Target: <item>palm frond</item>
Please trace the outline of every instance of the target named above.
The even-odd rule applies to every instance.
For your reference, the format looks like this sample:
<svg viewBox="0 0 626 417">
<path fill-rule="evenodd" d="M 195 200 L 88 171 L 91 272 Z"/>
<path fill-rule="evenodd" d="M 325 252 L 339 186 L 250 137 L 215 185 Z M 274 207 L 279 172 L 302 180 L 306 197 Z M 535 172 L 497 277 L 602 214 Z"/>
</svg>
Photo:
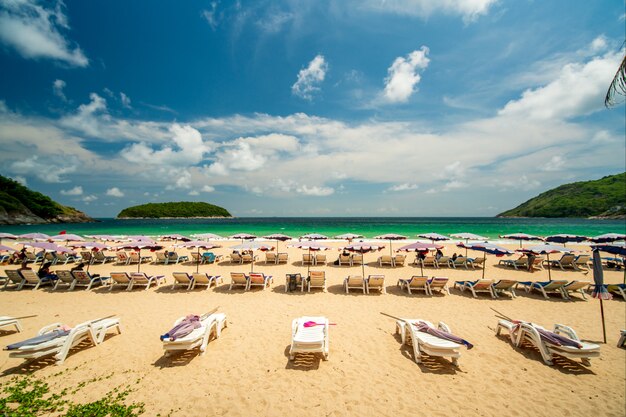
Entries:
<svg viewBox="0 0 626 417">
<path fill-rule="evenodd" d="M 625 100 L 619 99 L 618 96 L 626 97 L 626 55 L 625 55 L 610 85 L 605 98 L 605 106 L 608 108 L 616 105 Z"/>
</svg>

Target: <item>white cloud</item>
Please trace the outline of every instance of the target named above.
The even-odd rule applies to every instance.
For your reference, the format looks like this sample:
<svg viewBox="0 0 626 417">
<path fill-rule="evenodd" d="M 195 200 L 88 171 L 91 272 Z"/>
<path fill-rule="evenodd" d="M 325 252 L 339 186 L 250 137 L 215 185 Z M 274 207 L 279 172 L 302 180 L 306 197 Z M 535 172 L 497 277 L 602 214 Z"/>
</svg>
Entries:
<svg viewBox="0 0 626 417">
<path fill-rule="evenodd" d="M 608 40 L 605 35 L 601 35 L 597 37 L 591 42 L 590 48 L 592 53 L 596 53 L 603 52 L 607 49 L 608 45 Z"/>
<path fill-rule="evenodd" d="M 398 192 L 413 190 L 419 189 L 419 185 L 415 184 L 407 183 L 403 183 L 401 184 L 395 185 L 388 188 L 387 187 L 387 191 Z"/>
<path fill-rule="evenodd" d="M 76 186 L 68 190 L 62 190 L 59 192 L 63 195 L 70 196 L 79 196 L 83 194 L 83 190 L 82 186 Z"/>
<path fill-rule="evenodd" d="M 416 86 L 420 82 L 421 78 L 417 71 L 426 69 L 430 61 L 427 55 L 430 51 L 426 46 L 422 46 L 420 50 L 416 50 L 407 55 L 407 57 L 398 57 L 388 69 L 388 75 L 385 80 L 384 97 L 386 101 L 393 103 L 406 102 L 416 90 Z"/>
<path fill-rule="evenodd" d="M 45 58 L 57 60 L 72 66 L 85 67 L 90 63 L 79 46 L 74 46 L 61 34 L 61 30 L 69 29 L 66 17 L 62 9 L 63 3 L 59 1 L 54 9 L 49 8 L 39 5 L 36 0 L 1 0 L 0 5 L 0 41 L 13 48 L 25 58 L 32 59 Z"/>
<path fill-rule="evenodd" d="M 204 185 L 201 190 L 202 192 L 206 193 L 210 193 L 215 191 L 215 188 L 209 185 Z"/>
<path fill-rule="evenodd" d="M 543 171 L 560 171 L 564 167 L 565 163 L 566 162 L 564 157 L 559 155 L 556 155 L 551 158 L 542 168 Z"/>
<path fill-rule="evenodd" d="M 595 57 L 586 63 L 569 63 L 563 66 L 557 78 L 545 85 L 534 89 L 528 89 L 522 93 L 521 98 L 509 101 L 499 113 L 503 116 L 512 116 L 537 120 L 564 119 L 587 115 L 604 109 L 604 100 L 609 80 L 611 80 L 621 60 L 621 52 L 611 52 L 599 57 Z"/>
<path fill-rule="evenodd" d="M 56 79 L 53 83 L 53 91 L 54 95 L 61 99 L 63 101 L 67 101 L 67 99 L 63 91 L 66 85 L 66 82 L 60 79 Z"/>
<path fill-rule="evenodd" d="M 283 27 L 283 26 L 294 18 L 294 14 L 292 13 L 280 11 L 272 11 L 264 18 L 257 21 L 257 25 L 264 31 L 270 33 L 276 33 L 280 31 Z"/>
<path fill-rule="evenodd" d="M 213 31 L 215 31 L 219 25 L 220 22 L 223 16 L 223 12 L 218 12 L 217 5 L 218 7 L 218 1 L 214 1 L 210 3 L 211 9 L 209 10 L 203 10 L 202 13 L 203 18 L 208 22 Z"/>
<path fill-rule="evenodd" d="M 312 100 L 312 96 L 314 92 L 319 91 L 319 86 L 324 80 L 328 69 L 328 65 L 323 56 L 318 54 L 308 65 L 307 68 L 301 69 L 298 74 L 297 80 L 292 87 L 292 93 L 297 96 L 307 100 Z"/>
<path fill-rule="evenodd" d="M 314 185 L 314 186 L 301 185 L 295 189 L 297 193 L 310 196 L 328 196 L 334 194 L 334 189 L 329 187 L 323 187 Z"/>
<path fill-rule="evenodd" d="M 189 192 L 188 195 L 193 196 L 197 196 L 201 193 L 197 192 L 199 191 L 193 190 Z"/>
<path fill-rule="evenodd" d="M 106 195 L 108 196 L 117 197 L 119 198 L 124 197 L 125 194 L 117 187 L 112 187 L 106 191 Z"/>
<path fill-rule="evenodd" d="M 120 93 L 120 99 L 123 107 L 130 109 L 132 108 L 131 105 L 131 101 L 130 99 L 125 93 L 121 92 Z"/>
<path fill-rule="evenodd" d="M 498 0 L 393 0 L 388 0 L 384 1 L 376 0 L 366 0 L 363 5 L 373 10 L 385 12 L 390 12 L 427 18 L 432 15 L 438 13 L 462 16 L 464 22 L 469 23 L 475 21 L 480 15 L 486 15 L 489 11 L 490 7 L 498 2 Z"/>
<path fill-rule="evenodd" d="M 46 156 L 41 160 L 38 155 L 34 155 L 24 160 L 20 160 L 13 162 L 10 166 L 11 172 L 18 174 L 34 176 L 47 183 L 62 183 L 68 181 L 62 177 L 77 170 L 79 163 L 75 157 L 62 156 L 58 155 L 50 155 Z"/>
<path fill-rule="evenodd" d="M 90 102 L 86 104 L 81 104 L 73 115 L 66 116 L 61 119 L 61 124 L 68 127 L 84 133 L 90 136 L 95 137 L 100 136 L 102 131 L 101 126 L 102 123 L 110 120 L 107 113 L 107 101 L 96 93 L 90 93 Z"/>
<path fill-rule="evenodd" d="M 25 178 L 21 176 L 12 176 L 11 178 L 15 181 L 24 186 L 26 186 L 28 185 L 27 182 L 26 178 Z"/>
<path fill-rule="evenodd" d="M 98 197 L 94 195 L 88 195 L 84 197 L 83 196 L 82 201 L 87 204 L 88 204 L 97 200 L 98 200 Z"/>
</svg>

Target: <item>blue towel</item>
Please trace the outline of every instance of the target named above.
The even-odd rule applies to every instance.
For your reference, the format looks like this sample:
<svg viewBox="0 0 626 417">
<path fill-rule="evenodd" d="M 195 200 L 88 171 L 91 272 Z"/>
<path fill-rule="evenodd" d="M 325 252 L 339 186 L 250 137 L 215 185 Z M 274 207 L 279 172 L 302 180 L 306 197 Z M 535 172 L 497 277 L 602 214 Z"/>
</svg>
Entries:
<svg viewBox="0 0 626 417">
<path fill-rule="evenodd" d="M 59 337 L 66 336 L 71 332 L 68 330 L 54 330 L 54 331 L 38 336 L 19 342 L 9 345 L 4 350 L 14 350 L 26 345 L 35 345 L 43 343 L 54 339 Z"/>
</svg>

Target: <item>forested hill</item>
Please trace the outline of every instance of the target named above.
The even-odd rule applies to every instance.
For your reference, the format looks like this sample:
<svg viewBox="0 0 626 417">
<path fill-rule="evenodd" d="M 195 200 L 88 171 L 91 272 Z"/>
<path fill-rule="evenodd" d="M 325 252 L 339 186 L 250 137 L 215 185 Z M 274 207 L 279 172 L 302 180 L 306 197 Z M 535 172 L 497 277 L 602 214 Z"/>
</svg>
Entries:
<svg viewBox="0 0 626 417">
<path fill-rule="evenodd" d="M 576 217 L 583 218 L 587 217 L 602 218 L 626 218 L 626 173 L 616 174 L 596 180 L 566 184 L 545 192 L 529 200 L 513 209 L 501 213 L 496 217 L 546 217 L 550 218 L 561 217 Z"/>
<path fill-rule="evenodd" d="M 54 201 L 48 196 L 32 190 L 11 179 L 0 175 L 0 224 L 31 224 L 54 223 L 78 223 L 93 222 L 94 220 L 83 213 L 71 207 L 64 206 Z"/>
<path fill-rule="evenodd" d="M 130 207 L 123 210 L 118 214 L 117 218 L 199 218 L 232 217 L 230 213 L 225 209 L 221 207 L 207 203 L 201 202 L 168 202 L 166 203 L 151 203 Z"/>
</svg>

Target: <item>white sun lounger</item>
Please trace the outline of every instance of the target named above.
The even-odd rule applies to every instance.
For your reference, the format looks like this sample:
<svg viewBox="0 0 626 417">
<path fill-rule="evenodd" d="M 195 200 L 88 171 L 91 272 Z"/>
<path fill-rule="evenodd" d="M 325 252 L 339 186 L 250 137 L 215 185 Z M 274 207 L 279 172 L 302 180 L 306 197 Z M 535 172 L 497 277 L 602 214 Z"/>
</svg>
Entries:
<svg viewBox="0 0 626 417">
<path fill-rule="evenodd" d="M 458 366 L 457 359 L 461 356 L 460 349 L 463 345 L 444 339 L 435 336 L 428 333 L 418 331 L 414 325 L 420 322 L 424 322 L 433 327 L 432 323 L 419 319 L 405 319 L 396 321 L 396 333 L 400 333 L 402 344 L 413 344 L 414 361 L 418 364 L 422 362 L 422 354 L 424 353 L 430 356 L 449 357 L 453 365 Z M 439 330 L 451 333 L 449 328 L 444 322 L 439 322 L 438 326 Z"/>
<path fill-rule="evenodd" d="M 322 353 L 324 361 L 329 359 L 329 320 L 325 317 L 314 317 L 304 316 L 292 321 L 292 339 L 289 354 L 289 359 L 294 360 L 296 353 Z M 304 327 L 305 322 L 310 322 L 319 323 L 319 325 L 308 327 Z"/>
<path fill-rule="evenodd" d="M 56 360 L 55 365 L 61 365 L 65 360 L 70 350 L 83 342 L 88 340 L 93 346 L 103 342 L 105 335 L 109 329 L 116 328 L 119 334 L 121 331 L 119 318 L 106 318 L 89 321 L 76 325 L 67 335 L 58 337 L 43 343 L 30 345 L 24 345 L 17 349 L 10 351 L 9 357 L 31 360 L 51 356 Z M 42 328 L 37 335 L 42 335 L 57 330 L 61 327 L 61 323 L 54 323 Z"/>
<path fill-rule="evenodd" d="M 14 326 L 17 332 L 21 332 L 22 328 L 21 324 L 18 319 L 8 316 L 0 316 L 0 329 L 6 327 Z"/>
<path fill-rule="evenodd" d="M 524 322 L 517 324 L 507 320 L 500 320 L 497 325 L 496 334 L 499 335 L 502 330 L 508 331 L 512 342 L 516 347 L 520 347 L 523 342 L 528 342 L 538 349 L 544 362 L 548 365 L 553 365 L 553 360 L 555 356 L 561 356 L 572 359 L 580 359 L 584 365 L 590 366 L 590 358 L 600 356 L 600 346 L 596 344 L 581 341 L 574 330 L 567 326 L 560 324 L 555 324 L 553 332 L 577 341 L 582 345 L 582 348 L 573 347 L 561 345 L 560 347 L 542 339 L 536 328 L 544 329 L 536 324 Z"/>
<path fill-rule="evenodd" d="M 215 333 L 216 338 L 220 338 L 222 329 L 227 327 L 226 316 L 224 313 L 215 313 L 205 317 L 201 317 L 201 327 L 193 330 L 190 334 L 172 341 L 168 338 L 163 339 L 163 348 L 167 357 L 173 352 L 191 350 L 197 348 L 200 350 L 200 355 L 203 355 L 205 351 L 212 333 Z M 186 317 L 181 317 L 175 321 L 174 326 L 178 325 Z"/>
</svg>

